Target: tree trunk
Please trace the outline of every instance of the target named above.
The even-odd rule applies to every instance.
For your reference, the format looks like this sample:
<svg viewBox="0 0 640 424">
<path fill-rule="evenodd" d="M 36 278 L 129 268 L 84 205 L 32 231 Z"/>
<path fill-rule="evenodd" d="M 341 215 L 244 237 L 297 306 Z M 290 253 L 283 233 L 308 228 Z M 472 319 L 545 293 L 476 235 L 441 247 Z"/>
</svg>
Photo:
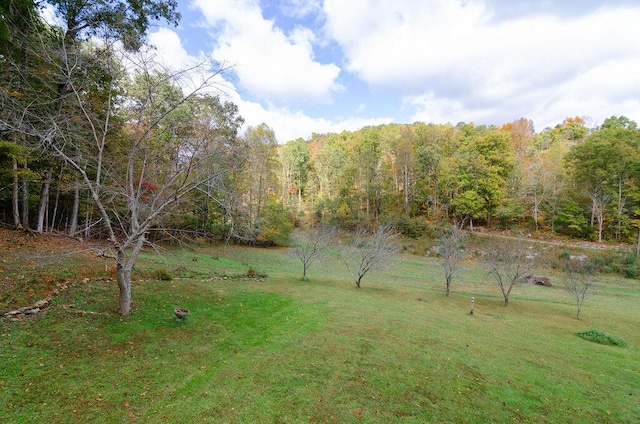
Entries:
<svg viewBox="0 0 640 424">
<path fill-rule="evenodd" d="M 48 232 L 51 233 L 55 227 L 55 222 L 57 217 L 57 213 L 59 204 L 59 200 L 61 188 L 60 185 L 60 181 L 62 181 L 63 173 L 64 168 L 61 168 L 61 171 L 57 181 L 58 181 L 55 199 L 52 215 L 49 226 Z"/>
<path fill-rule="evenodd" d="M 534 193 L 534 205 L 533 214 L 535 226 L 535 230 L 538 231 L 539 227 L 538 216 L 540 201 L 538 201 L 538 198 L 537 193 Z"/>
<path fill-rule="evenodd" d="M 72 236 L 76 235 L 78 224 L 78 215 L 80 200 L 80 182 L 76 179 L 74 186 L 74 197 L 72 209 L 71 214 L 71 221 L 69 231 L 69 235 Z"/>
<path fill-rule="evenodd" d="M 624 185 L 622 180 L 620 180 L 618 186 L 618 191 L 617 220 L 617 224 L 616 239 L 619 240 L 621 239 L 622 227 L 622 218 L 624 211 L 625 200 L 623 194 L 623 185 Z"/>
<path fill-rule="evenodd" d="M 132 270 L 137 260 L 137 258 L 145 242 L 145 230 L 141 229 L 134 238 L 133 247 L 130 247 L 130 254 L 127 258 L 127 248 L 122 246 L 118 246 L 116 259 L 117 269 L 117 277 L 119 289 L 119 315 L 126 316 L 130 315 L 131 305 L 131 276 Z"/>
<path fill-rule="evenodd" d="M 125 250 L 119 250 L 117 256 L 116 263 L 117 261 L 117 280 L 119 288 L 119 314 L 123 316 L 127 316 L 130 314 L 131 302 L 131 272 L 132 264 L 131 266 L 127 260 Z"/>
<path fill-rule="evenodd" d="M 19 190 L 20 186 L 19 182 L 18 165 L 16 159 L 12 159 L 13 180 L 12 195 L 13 217 L 14 225 L 16 229 L 22 229 L 22 226 L 20 218 L 19 203 Z"/>
<path fill-rule="evenodd" d="M 118 312 L 123 316 L 128 316 L 131 312 L 131 270 L 134 266 L 127 259 L 127 254 L 123 249 L 119 249 L 116 260 L 116 264 L 118 281 L 118 287 L 120 290 L 120 299 Z"/>
<path fill-rule="evenodd" d="M 36 232 L 42 234 L 44 231 L 44 225 L 46 213 L 49 203 L 49 191 L 52 179 L 53 169 L 49 169 L 46 174 L 45 178 L 42 184 L 42 187 L 40 195 L 38 211 L 37 220 Z"/>
<path fill-rule="evenodd" d="M 23 205 L 22 214 L 22 227 L 28 230 L 29 226 L 29 204 L 28 200 L 29 190 L 29 180 L 26 174 L 22 181 L 22 207 Z M 24 167 L 25 171 L 28 171 L 28 166 L 26 158 L 24 162 Z"/>
<path fill-rule="evenodd" d="M 404 168 L 403 170 L 404 200 L 404 211 L 407 216 L 409 213 L 409 172 L 408 165 L 405 158 Z"/>
<path fill-rule="evenodd" d="M 366 189 L 366 217 L 368 221 L 370 217 L 370 188 L 368 183 L 367 182 Z"/>
<path fill-rule="evenodd" d="M 553 180 L 551 197 L 547 204 L 549 205 L 551 214 L 550 220 L 551 224 L 551 234 L 555 234 L 556 209 L 557 201 L 556 197 L 557 193 L 556 181 L 557 181 L 556 177 L 554 176 Z"/>
<path fill-rule="evenodd" d="M 88 205 L 86 208 L 85 215 L 84 234 L 85 239 L 88 239 L 90 235 L 90 223 L 93 218 L 92 214 L 92 210 L 91 210 Z"/>
<path fill-rule="evenodd" d="M 597 208 L 597 212 L 598 232 L 598 243 L 602 243 L 603 226 L 604 218 L 604 206 Z"/>
<path fill-rule="evenodd" d="M 262 203 L 263 186 L 263 182 L 262 175 L 259 176 L 257 195 L 257 203 L 256 214 L 256 220 L 260 216 Z"/>
</svg>

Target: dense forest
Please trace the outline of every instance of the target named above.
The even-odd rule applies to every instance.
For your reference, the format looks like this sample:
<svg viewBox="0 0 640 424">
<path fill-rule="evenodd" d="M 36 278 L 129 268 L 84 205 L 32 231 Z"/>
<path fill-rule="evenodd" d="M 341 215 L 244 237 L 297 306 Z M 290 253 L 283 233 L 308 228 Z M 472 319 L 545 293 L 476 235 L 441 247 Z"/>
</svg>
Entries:
<svg viewBox="0 0 640 424">
<path fill-rule="evenodd" d="M 587 128 L 582 118 L 569 118 L 555 127 L 536 133 L 530 120 L 524 118 L 499 126 L 477 126 L 472 123 L 444 124 L 391 124 L 338 134 L 315 134 L 309 141 L 297 140 L 278 147 L 282 205 L 316 221 L 333 221 L 341 225 L 355 227 L 364 223 L 393 220 L 407 234 L 421 233 L 430 225 L 452 222 L 472 228 L 479 225 L 500 229 L 512 229 L 528 233 L 543 231 L 584 239 L 632 241 L 637 235 L 640 209 L 639 174 L 640 133 L 635 122 L 623 116 L 607 118 L 598 128 Z"/>
<path fill-rule="evenodd" d="M 120 10 L 124 2 L 111 2 L 111 6 L 88 2 L 49 2 L 57 6 L 63 28 L 43 23 L 33 1 L 3 1 L 0 37 L 0 221 L 3 225 L 41 232 L 63 232 L 73 236 L 122 240 L 127 249 L 149 239 L 183 234 L 253 243 L 280 243 L 294 227 L 328 222 L 349 230 L 388 222 L 410 237 L 419 237 L 448 222 L 470 228 L 481 226 L 530 233 L 544 232 L 588 240 L 636 242 L 640 233 L 640 132 L 635 122 L 623 116 L 610 118 L 590 129 L 580 117 L 569 117 L 555 127 L 536 132 L 531 120 L 524 118 L 499 126 L 422 123 L 380 125 L 337 134 L 320 134 L 279 144 L 275 132 L 265 123 L 239 131 L 244 124 L 236 106 L 212 94 L 216 76 L 229 71 L 215 63 L 185 64 L 184 70 L 163 69 L 143 42 L 151 19 L 177 22 L 174 1 L 125 2 L 134 9 Z"/>
</svg>

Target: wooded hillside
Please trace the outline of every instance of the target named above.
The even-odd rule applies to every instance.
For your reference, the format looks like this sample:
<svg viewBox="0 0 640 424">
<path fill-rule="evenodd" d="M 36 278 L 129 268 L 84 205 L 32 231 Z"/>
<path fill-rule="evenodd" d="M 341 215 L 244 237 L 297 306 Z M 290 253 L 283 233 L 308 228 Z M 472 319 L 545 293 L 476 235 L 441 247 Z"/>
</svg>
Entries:
<svg viewBox="0 0 640 424">
<path fill-rule="evenodd" d="M 136 2 L 114 2 L 112 10 L 78 1 L 78 10 L 57 5 L 63 28 L 42 23 L 33 0 L 7 2 L 0 39 L 0 221 L 3 225 L 43 232 L 56 231 L 76 236 L 126 239 L 127 248 L 137 244 L 139 235 L 158 237 L 169 230 L 214 238 L 267 243 L 283 241 L 294 225 L 328 222 L 350 229 L 389 221 L 408 236 L 420 236 L 444 223 L 516 230 L 527 233 L 542 231 L 598 241 L 611 240 L 635 242 L 640 232 L 640 132 L 636 123 L 623 116 L 609 118 L 599 126 L 590 129 L 580 117 L 571 117 L 554 127 L 536 131 L 531 120 L 524 118 L 499 126 L 423 123 L 391 124 L 336 134 L 317 134 L 280 144 L 267 122 L 237 134 L 243 123 L 236 106 L 211 94 L 216 76 L 228 70 L 216 63 L 185 64 L 184 70 L 164 69 L 144 43 L 144 35 L 152 20 L 177 21 L 174 1 L 148 1 L 122 16 L 117 6 Z M 96 25 L 95 17 L 105 18 L 106 26 Z"/>
</svg>

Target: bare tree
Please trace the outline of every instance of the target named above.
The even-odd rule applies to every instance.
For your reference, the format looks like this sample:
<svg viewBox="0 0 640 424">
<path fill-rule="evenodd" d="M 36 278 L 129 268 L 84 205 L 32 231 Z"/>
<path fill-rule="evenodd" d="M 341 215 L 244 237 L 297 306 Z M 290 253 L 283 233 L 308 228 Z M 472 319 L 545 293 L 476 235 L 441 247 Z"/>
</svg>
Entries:
<svg viewBox="0 0 640 424">
<path fill-rule="evenodd" d="M 579 319 L 580 314 L 585 300 L 590 292 L 591 294 L 595 279 L 595 270 L 593 264 L 589 261 L 585 261 L 566 259 L 564 266 L 564 284 L 567 291 L 575 298 L 576 304 L 576 319 Z"/>
<path fill-rule="evenodd" d="M 307 272 L 310 266 L 315 262 L 322 259 L 325 256 L 327 248 L 334 242 L 337 232 L 336 227 L 326 226 L 319 226 L 321 227 L 310 228 L 301 233 L 297 233 L 292 236 L 293 240 L 293 249 L 290 254 L 301 261 L 303 268 L 302 280 L 307 281 Z"/>
<path fill-rule="evenodd" d="M 501 290 L 504 300 L 504 307 L 508 306 L 509 298 L 513 288 L 528 274 L 531 267 L 531 260 L 525 248 L 520 244 L 512 244 L 505 241 L 499 241 L 489 248 L 483 259 L 484 264 L 489 274 L 493 276 Z"/>
<path fill-rule="evenodd" d="M 466 235 L 463 231 L 456 226 L 452 226 L 451 228 L 443 232 L 439 240 L 439 248 L 438 253 L 444 259 L 442 264 L 446 282 L 446 295 L 448 296 L 450 292 L 450 286 L 454 276 L 458 270 L 460 261 L 464 258 L 464 254 Z"/>
<path fill-rule="evenodd" d="M 591 227 L 594 227 L 594 220 L 597 221 L 598 227 L 598 241 L 600 244 L 603 240 L 603 233 L 605 216 L 608 206 L 613 198 L 609 193 L 604 193 L 600 187 L 596 187 L 591 191 L 587 193 L 592 202 L 591 221 Z"/>
<path fill-rule="evenodd" d="M 30 104 L 24 107 L 21 121 L 11 125 L 10 129 L 38 139 L 41 148 L 52 152 L 74 170 L 97 210 L 101 228 L 111 243 L 114 253 L 104 253 L 116 260 L 119 291 L 119 314 L 128 316 L 131 306 L 131 272 L 152 228 L 162 228 L 168 215 L 182 206 L 187 200 L 187 195 L 206 184 L 213 184 L 233 169 L 242 165 L 241 150 L 236 148 L 236 131 L 242 124 L 236 106 L 208 93 L 215 89 L 216 77 L 227 69 L 223 66 L 213 68 L 209 62 L 196 63 L 177 71 L 163 68 L 149 52 L 115 54 L 109 49 L 85 52 L 62 47 L 59 58 L 52 58 L 51 63 L 58 67 L 57 74 L 65 81 L 67 94 L 54 115 L 42 116 Z M 101 75 L 97 81 L 88 80 L 88 76 Z"/>
<path fill-rule="evenodd" d="M 396 242 L 398 235 L 395 231 L 394 227 L 389 225 L 381 225 L 372 233 L 360 228 L 354 236 L 349 244 L 343 245 L 340 249 L 340 255 L 342 260 L 346 266 L 349 273 L 354 280 L 358 288 L 360 288 L 362 278 L 370 271 L 380 270 L 388 268 L 392 266 L 393 260 L 398 252 Z"/>
</svg>

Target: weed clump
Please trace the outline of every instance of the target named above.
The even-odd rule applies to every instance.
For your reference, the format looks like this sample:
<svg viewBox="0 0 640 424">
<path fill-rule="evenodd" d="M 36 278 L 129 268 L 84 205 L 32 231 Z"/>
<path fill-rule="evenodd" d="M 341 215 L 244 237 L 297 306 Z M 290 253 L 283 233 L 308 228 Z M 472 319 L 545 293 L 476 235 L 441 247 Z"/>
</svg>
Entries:
<svg viewBox="0 0 640 424">
<path fill-rule="evenodd" d="M 230 276 L 232 278 L 242 278 L 257 279 L 268 278 L 268 274 L 265 273 L 258 270 L 257 270 L 251 266 L 246 270 L 245 274 L 241 274 Z"/>
<path fill-rule="evenodd" d="M 619 338 L 609 335 L 597 330 L 588 330 L 581 332 L 577 333 L 578 336 L 586 340 L 601 344 L 613 346 L 626 346 L 626 342 Z"/>
<path fill-rule="evenodd" d="M 153 278 L 160 281 L 170 281 L 173 279 L 173 275 L 168 271 L 164 269 L 156 269 L 153 273 Z"/>
</svg>

